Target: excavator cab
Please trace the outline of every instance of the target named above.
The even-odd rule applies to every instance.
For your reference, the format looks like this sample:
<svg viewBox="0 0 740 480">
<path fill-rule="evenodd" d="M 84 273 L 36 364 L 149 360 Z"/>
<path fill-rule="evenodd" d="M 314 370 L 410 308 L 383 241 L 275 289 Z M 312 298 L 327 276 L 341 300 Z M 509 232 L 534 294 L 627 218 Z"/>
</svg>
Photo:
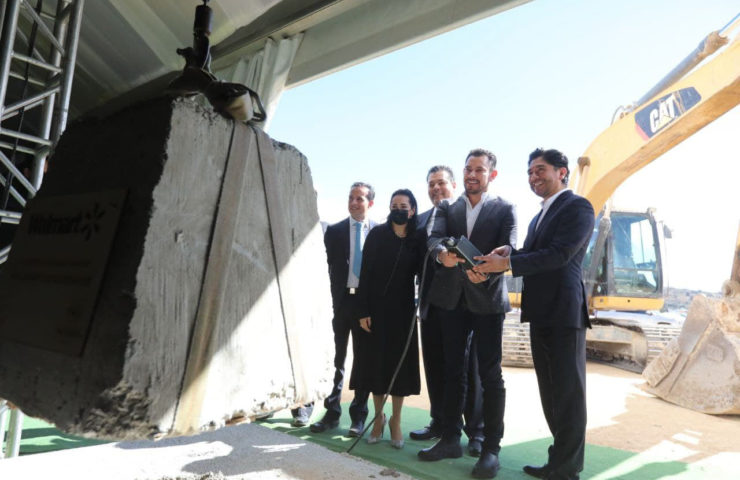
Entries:
<svg viewBox="0 0 740 480">
<path fill-rule="evenodd" d="M 611 211 L 608 207 L 599 214 L 583 263 L 584 280 L 589 298 L 592 328 L 587 331 L 587 351 L 589 358 L 609 362 L 626 369 L 641 372 L 650 361 L 658 355 L 669 341 L 680 333 L 681 323 L 674 318 L 661 315 L 667 286 L 663 273 L 663 264 L 665 257 L 665 233 L 669 231 L 655 218 L 654 210 L 650 208 L 643 212 L 629 211 Z"/>
<path fill-rule="evenodd" d="M 587 252 L 583 262 L 584 280 L 588 288 L 591 309 L 610 309 L 626 311 L 643 311 L 660 310 L 663 306 L 665 284 L 663 276 L 664 230 L 660 227 L 651 208 L 644 212 L 624 211 L 602 212 L 597 219 Z"/>
</svg>

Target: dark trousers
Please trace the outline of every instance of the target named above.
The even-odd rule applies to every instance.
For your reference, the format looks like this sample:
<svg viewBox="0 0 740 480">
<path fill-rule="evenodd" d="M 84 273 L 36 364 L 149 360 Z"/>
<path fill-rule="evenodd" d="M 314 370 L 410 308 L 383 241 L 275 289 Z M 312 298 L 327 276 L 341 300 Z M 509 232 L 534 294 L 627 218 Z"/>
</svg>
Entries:
<svg viewBox="0 0 740 480">
<path fill-rule="evenodd" d="M 505 390 L 501 367 L 502 347 L 502 330 L 504 314 L 474 314 L 461 304 L 453 310 L 439 310 L 443 339 L 444 373 L 443 427 L 442 436 L 448 440 L 461 437 L 462 422 L 461 418 L 464 406 L 467 370 L 466 354 L 469 350 L 470 340 L 472 335 L 476 346 L 480 380 L 483 391 L 483 432 L 484 438 L 483 449 L 498 454 L 504 429 Z"/>
<path fill-rule="evenodd" d="M 329 396 L 325 398 L 324 403 L 326 410 L 325 419 L 329 421 L 338 419 L 341 415 L 341 407 L 340 403 L 345 374 L 345 362 L 349 337 L 352 332 L 353 351 L 358 352 L 358 337 L 356 333 L 359 328 L 358 319 L 353 317 L 355 296 L 345 293 L 345 296 L 334 313 L 332 323 L 334 334 L 335 354 L 334 361 L 335 373 L 333 383 L 333 388 Z M 352 422 L 360 421 L 364 422 L 368 414 L 368 403 L 369 392 L 355 390 L 353 399 L 350 405 L 349 411 Z"/>
<path fill-rule="evenodd" d="M 577 479 L 579 472 L 583 470 L 586 426 L 586 328 L 549 327 L 540 328 L 530 325 L 531 348 L 544 416 L 554 439 L 553 444 L 549 449 L 548 462 L 555 479 Z"/>
<path fill-rule="evenodd" d="M 444 388 L 444 372 L 443 337 L 441 321 L 436 307 L 429 306 L 428 315 L 421 321 L 421 339 L 427 388 L 430 401 L 431 429 L 442 432 L 443 424 Z M 464 430 L 469 439 L 483 440 L 483 405 L 482 388 L 479 373 L 475 343 L 471 341 L 469 345 L 468 364 L 465 393 L 463 414 L 465 422 Z"/>
</svg>

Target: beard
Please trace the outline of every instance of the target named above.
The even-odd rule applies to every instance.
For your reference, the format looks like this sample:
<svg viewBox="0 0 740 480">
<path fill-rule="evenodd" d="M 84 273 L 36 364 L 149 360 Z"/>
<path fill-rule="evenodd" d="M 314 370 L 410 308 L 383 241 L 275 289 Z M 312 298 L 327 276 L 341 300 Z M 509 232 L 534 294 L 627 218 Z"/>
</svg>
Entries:
<svg viewBox="0 0 740 480">
<path fill-rule="evenodd" d="M 470 184 L 466 182 L 465 185 L 465 189 L 466 193 L 470 195 L 471 194 L 476 195 L 481 193 L 485 190 L 485 186 L 481 185 L 481 183 Z"/>
</svg>

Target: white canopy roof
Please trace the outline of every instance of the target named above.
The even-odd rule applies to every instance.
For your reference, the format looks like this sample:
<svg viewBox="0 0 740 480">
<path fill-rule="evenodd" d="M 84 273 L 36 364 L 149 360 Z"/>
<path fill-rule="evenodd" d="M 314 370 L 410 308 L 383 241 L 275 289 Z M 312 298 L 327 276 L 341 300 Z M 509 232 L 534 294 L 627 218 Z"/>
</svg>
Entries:
<svg viewBox="0 0 740 480">
<path fill-rule="evenodd" d="M 268 38 L 278 39 L 305 32 L 284 85 L 289 88 L 527 2 L 522 0 L 213 0 L 208 3 L 214 12 L 211 40 L 214 71 L 223 70 L 240 59 L 260 50 Z M 176 49 L 191 45 L 194 10 L 201 0 L 89 0 L 85 3 L 72 99 L 72 111 L 78 115 L 117 97 L 124 103 L 155 94 L 184 66 L 184 60 L 176 54 Z"/>
</svg>

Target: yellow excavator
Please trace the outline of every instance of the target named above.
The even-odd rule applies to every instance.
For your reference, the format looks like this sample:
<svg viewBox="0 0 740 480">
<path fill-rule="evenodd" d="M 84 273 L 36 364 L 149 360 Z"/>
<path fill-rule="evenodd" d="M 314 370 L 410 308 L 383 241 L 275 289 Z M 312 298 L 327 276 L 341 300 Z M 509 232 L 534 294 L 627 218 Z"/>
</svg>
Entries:
<svg viewBox="0 0 740 480">
<path fill-rule="evenodd" d="M 591 202 L 599 216 L 583 265 L 583 277 L 587 289 L 593 328 L 587 333 L 587 349 L 590 357 L 613 362 L 617 365 L 640 372 L 669 345 L 676 342 L 683 327 L 673 319 L 659 314 L 664 302 L 665 277 L 663 273 L 664 239 L 669 231 L 655 217 L 653 208 L 641 212 L 612 210 L 609 199 L 618 187 L 630 176 L 740 103 L 740 39 L 729 40 L 730 35 L 740 24 L 739 14 L 722 29 L 711 33 L 677 66 L 661 81 L 633 105 L 618 109 L 610 126 L 597 137 L 579 159 L 568 186 Z M 528 325 L 521 325 L 517 316 L 513 314 L 505 323 L 503 364 L 513 366 L 531 366 Z M 520 279 L 509 279 L 511 304 L 519 306 Z M 728 332 L 737 346 L 740 334 Z M 740 360 L 737 361 L 735 379 L 740 378 Z M 739 291 L 728 286 L 726 292 Z"/>
</svg>

